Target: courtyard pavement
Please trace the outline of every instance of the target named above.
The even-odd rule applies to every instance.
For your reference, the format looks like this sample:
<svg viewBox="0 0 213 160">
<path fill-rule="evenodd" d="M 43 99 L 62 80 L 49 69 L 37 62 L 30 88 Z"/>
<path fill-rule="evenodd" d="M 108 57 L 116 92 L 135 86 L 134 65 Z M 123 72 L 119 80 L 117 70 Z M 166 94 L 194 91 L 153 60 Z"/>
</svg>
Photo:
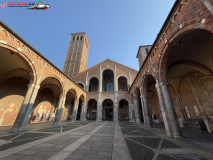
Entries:
<svg viewBox="0 0 213 160">
<path fill-rule="evenodd" d="M 165 136 L 165 131 L 162 125 L 154 125 L 154 128 L 150 129 L 144 128 L 143 125 L 129 122 L 112 122 L 108 121 L 102 122 L 89 121 L 85 122 L 79 122 L 72 124 L 69 122 L 63 122 L 61 126 L 56 127 L 49 123 L 28 125 L 28 131 L 20 133 L 10 133 L 4 128 L 0 128 L 0 160 L 77 160 L 143 160 L 174 160 L 178 159 L 189 160 L 213 160 L 213 134 L 200 133 L 195 131 L 184 130 L 186 137 L 185 139 L 172 139 Z M 198 141 L 195 137 L 200 138 Z M 204 137 L 201 138 L 202 134 Z"/>
</svg>

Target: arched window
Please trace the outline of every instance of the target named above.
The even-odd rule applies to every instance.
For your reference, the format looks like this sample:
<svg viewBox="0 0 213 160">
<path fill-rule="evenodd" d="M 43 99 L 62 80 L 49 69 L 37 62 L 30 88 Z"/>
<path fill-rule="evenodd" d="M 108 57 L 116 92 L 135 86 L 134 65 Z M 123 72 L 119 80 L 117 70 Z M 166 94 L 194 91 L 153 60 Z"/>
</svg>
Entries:
<svg viewBox="0 0 213 160">
<path fill-rule="evenodd" d="M 113 83 L 106 83 L 105 90 L 106 92 L 110 92 L 115 90 L 114 89 Z"/>
</svg>

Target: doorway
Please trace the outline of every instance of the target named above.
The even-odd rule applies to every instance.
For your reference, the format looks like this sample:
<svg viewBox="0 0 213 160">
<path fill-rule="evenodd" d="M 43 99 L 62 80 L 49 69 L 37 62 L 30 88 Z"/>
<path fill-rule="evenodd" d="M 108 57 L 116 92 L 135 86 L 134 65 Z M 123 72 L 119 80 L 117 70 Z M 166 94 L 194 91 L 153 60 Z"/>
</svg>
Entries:
<svg viewBox="0 0 213 160">
<path fill-rule="evenodd" d="M 113 108 L 106 108 L 106 120 L 108 121 L 112 121 L 113 119 Z"/>
</svg>

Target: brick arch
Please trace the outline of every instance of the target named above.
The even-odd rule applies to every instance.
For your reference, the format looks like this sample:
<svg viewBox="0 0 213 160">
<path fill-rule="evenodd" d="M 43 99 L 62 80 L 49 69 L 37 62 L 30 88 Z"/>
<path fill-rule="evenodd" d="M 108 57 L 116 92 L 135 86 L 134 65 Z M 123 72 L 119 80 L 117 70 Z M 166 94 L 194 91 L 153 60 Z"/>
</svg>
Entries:
<svg viewBox="0 0 213 160">
<path fill-rule="evenodd" d="M 120 98 L 118 104 L 119 104 L 121 100 L 125 100 L 128 102 L 128 106 L 130 104 L 129 100 L 125 98 L 121 98 L 121 99 Z"/>
<path fill-rule="evenodd" d="M 86 104 L 86 99 L 84 95 L 82 93 L 79 97 L 79 100 L 83 101 L 82 102 L 82 104 Z M 81 99 L 81 97 L 82 97 L 82 98 Z"/>
<path fill-rule="evenodd" d="M 78 100 L 79 99 L 77 90 L 73 87 L 72 87 L 68 89 L 67 90 L 65 95 L 67 95 L 67 94 L 70 90 L 74 90 L 75 94 L 74 97 L 76 98 L 73 100 Z"/>
<path fill-rule="evenodd" d="M 189 61 L 183 60 L 185 61 L 180 61 L 175 63 L 170 66 L 168 70 L 174 66 L 177 65 L 184 64 L 193 66 L 201 70 L 206 74 L 213 75 L 213 72 L 207 67 L 199 63 L 191 61 Z M 212 78 L 213 80 L 213 77 L 211 77 Z"/>
<path fill-rule="evenodd" d="M 17 54 L 20 59 L 24 61 L 27 65 L 28 68 L 30 72 L 30 83 L 32 84 L 36 84 L 37 79 L 36 68 L 33 63 L 28 56 L 27 56 L 23 53 L 19 51 L 13 47 L 7 44 L 7 45 L 0 42 L 0 47 L 7 50 L 11 51 Z"/>
<path fill-rule="evenodd" d="M 148 91 L 147 85 L 147 81 L 149 76 L 152 76 L 155 80 L 156 81 L 157 81 L 155 77 L 154 78 L 153 74 L 147 72 L 143 75 L 142 82 L 142 93 L 143 95 L 147 95 L 147 89 Z"/>
<path fill-rule="evenodd" d="M 182 76 L 178 84 L 178 88 L 177 93 L 180 94 L 180 85 L 183 80 L 187 74 L 194 73 L 199 73 L 197 72 L 201 73 L 203 73 L 197 70 L 193 70 L 195 71 L 188 72 Z M 212 77 L 211 76 L 211 78 L 212 78 Z"/>
<path fill-rule="evenodd" d="M 113 106 L 114 108 L 115 104 L 114 100 L 110 97 L 107 97 L 103 98 L 101 103 L 103 107 L 103 102 L 108 99 L 112 101 L 113 102 Z"/>
<path fill-rule="evenodd" d="M 89 83 L 92 78 L 97 78 L 100 82 L 100 78 L 96 75 L 93 75 L 88 78 L 88 81 Z"/>
<path fill-rule="evenodd" d="M 91 100 L 95 100 L 97 103 L 98 105 L 98 100 L 94 98 L 91 98 L 87 100 L 86 104 L 88 105 L 89 101 Z"/>
<path fill-rule="evenodd" d="M 114 76 L 115 76 L 115 72 L 114 69 L 111 68 L 111 67 L 107 67 L 103 69 L 102 69 L 101 73 L 101 77 L 103 73 L 105 70 L 111 70 L 112 71 Z"/>
<path fill-rule="evenodd" d="M 60 87 L 61 95 L 65 95 L 65 89 L 64 85 L 62 81 L 57 75 L 50 74 L 45 76 L 39 81 L 39 85 L 41 85 L 41 84 L 45 79 L 50 78 L 55 78 L 59 83 Z"/>
<path fill-rule="evenodd" d="M 9 72 L 3 75 L 1 79 L 0 80 L 0 85 L 12 75 L 15 73 L 24 71 L 25 72 L 29 74 L 30 77 L 30 73 L 26 70 L 21 68 L 20 69 L 16 69 Z"/>
<path fill-rule="evenodd" d="M 58 86 L 54 84 L 47 84 L 43 86 L 38 90 L 46 89 L 44 88 L 50 85 L 56 86 L 59 90 L 60 90 L 59 86 Z"/>
<path fill-rule="evenodd" d="M 126 81 L 129 82 L 129 78 L 125 75 L 121 75 L 117 76 L 116 81 L 117 79 L 117 82 L 120 77 L 124 77 L 128 80 Z"/>
<path fill-rule="evenodd" d="M 159 66 L 158 67 L 159 71 L 158 75 L 159 79 L 160 82 L 164 81 L 167 82 L 166 77 L 167 72 L 166 69 L 167 62 L 169 55 L 170 54 L 172 50 L 172 46 L 177 43 L 180 39 L 187 35 L 188 33 L 198 29 L 200 29 L 201 28 L 194 28 L 195 24 L 196 25 L 200 23 L 194 23 L 189 25 L 188 25 L 179 30 L 178 30 L 168 38 L 168 41 L 164 46 L 162 50 L 162 54 L 159 59 L 159 63 L 158 61 Z M 212 26 L 205 24 L 205 27 L 201 29 L 204 30 L 208 31 L 213 34 Z M 203 25 L 202 23 L 201 25 Z M 163 73 L 162 71 L 163 69 Z"/>
<path fill-rule="evenodd" d="M 85 89 L 85 85 L 82 81 L 78 81 L 74 83 L 78 84 L 79 83 L 83 85 L 83 89 Z"/>
</svg>

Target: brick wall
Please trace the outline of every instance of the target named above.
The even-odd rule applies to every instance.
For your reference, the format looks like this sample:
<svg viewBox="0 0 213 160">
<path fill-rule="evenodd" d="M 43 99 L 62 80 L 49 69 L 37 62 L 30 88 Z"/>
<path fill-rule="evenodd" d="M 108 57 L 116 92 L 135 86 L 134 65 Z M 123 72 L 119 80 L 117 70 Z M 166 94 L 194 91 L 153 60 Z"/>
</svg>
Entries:
<svg viewBox="0 0 213 160">
<path fill-rule="evenodd" d="M 43 90 L 39 91 L 34 104 L 33 108 L 35 109 L 33 115 L 32 114 L 33 118 L 38 113 L 42 113 L 44 115 L 47 113 L 51 114 L 50 113 L 51 108 L 54 98 L 54 96 L 52 90 L 51 90 L 47 88 L 45 89 L 41 89 Z M 31 121 L 31 123 L 37 123 L 37 121 Z M 41 121 L 45 122 L 46 120 L 44 119 Z"/>
<path fill-rule="evenodd" d="M 13 124 L 15 121 L 21 106 L 28 87 L 27 86 L 29 82 L 28 81 L 28 80 L 19 77 L 17 78 L 12 78 L 8 79 L 1 84 L 0 87 L 0 126 L 5 125 L 13 125 Z"/>
</svg>

